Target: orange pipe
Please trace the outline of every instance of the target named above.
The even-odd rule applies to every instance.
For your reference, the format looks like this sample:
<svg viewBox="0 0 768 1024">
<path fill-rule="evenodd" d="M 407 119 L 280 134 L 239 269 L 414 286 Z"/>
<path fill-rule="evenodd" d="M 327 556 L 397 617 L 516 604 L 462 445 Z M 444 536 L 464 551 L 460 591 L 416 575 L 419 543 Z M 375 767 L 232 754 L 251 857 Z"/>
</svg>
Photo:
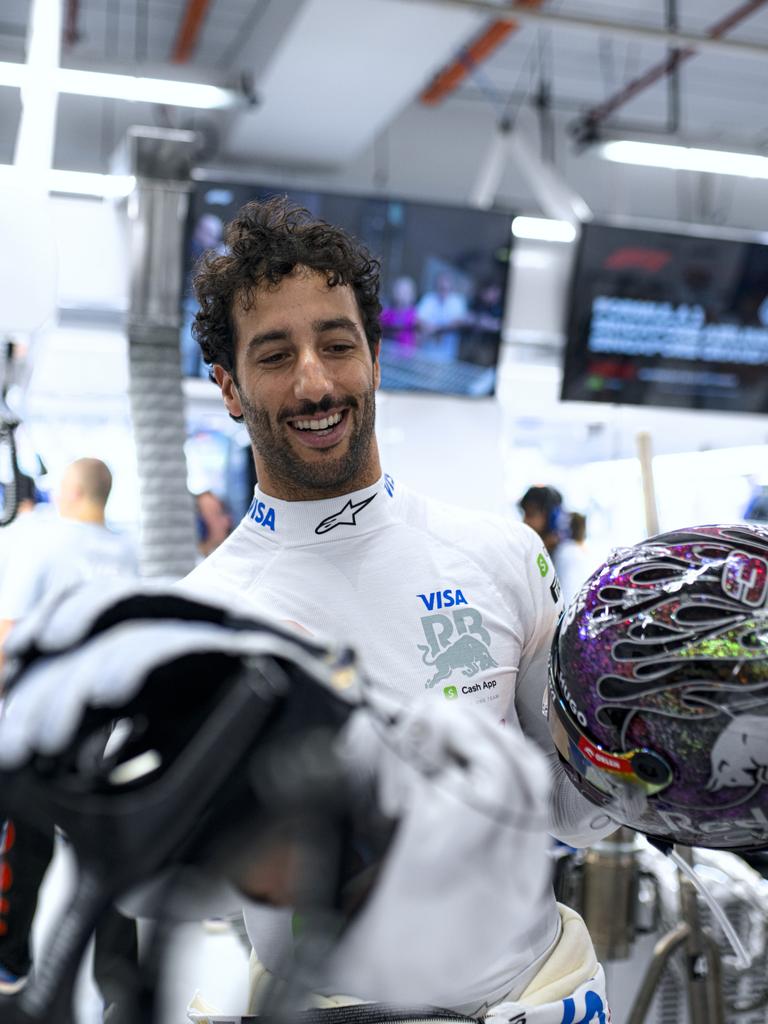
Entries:
<svg viewBox="0 0 768 1024">
<path fill-rule="evenodd" d="M 188 0 L 186 8 L 183 14 L 171 55 L 171 61 L 175 63 L 185 63 L 191 58 L 198 41 L 211 0 Z"/>
<path fill-rule="evenodd" d="M 438 73 L 430 84 L 422 93 L 420 97 L 421 101 L 428 105 L 435 105 L 455 90 L 468 75 L 473 65 L 485 60 L 509 35 L 518 30 L 520 26 L 513 18 L 493 21 L 486 30 L 472 41 L 455 60 Z M 510 6 L 528 9 L 534 9 L 542 6 L 545 0 L 518 0 Z"/>
<path fill-rule="evenodd" d="M 496 20 L 482 34 L 477 37 L 462 51 L 461 55 L 439 72 L 420 96 L 421 101 L 428 105 L 435 105 L 452 93 L 470 73 L 472 65 L 480 63 L 490 55 L 510 34 L 518 29 L 519 23 L 513 20 Z"/>
</svg>

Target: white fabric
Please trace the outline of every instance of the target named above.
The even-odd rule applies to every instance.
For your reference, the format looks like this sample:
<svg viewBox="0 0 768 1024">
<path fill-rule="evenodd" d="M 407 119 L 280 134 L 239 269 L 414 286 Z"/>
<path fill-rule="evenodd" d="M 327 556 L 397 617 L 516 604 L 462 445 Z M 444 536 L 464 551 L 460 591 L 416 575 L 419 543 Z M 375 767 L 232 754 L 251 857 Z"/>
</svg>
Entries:
<svg viewBox="0 0 768 1024">
<path fill-rule="evenodd" d="M 508 1001 L 493 1008 L 486 1018 L 487 1024 L 611 1024 L 611 1017 L 607 1001 L 604 972 L 602 966 L 598 965 L 594 975 L 578 986 L 566 997 L 534 1005 L 527 1004 L 523 999 L 517 1003 Z"/>
<path fill-rule="evenodd" d="M 603 968 L 598 963 L 586 926 L 580 916 L 565 906 L 558 905 L 562 926 L 559 939 L 518 1000 L 507 999 L 492 1006 L 480 1019 L 492 1024 L 601 1024 L 609 1024 L 610 1020 Z M 252 955 L 249 967 L 250 983 L 249 1013 L 258 1013 L 264 996 L 268 993 L 273 994 L 273 985 L 281 985 Z M 337 994 L 328 998 L 309 993 L 299 1008 L 355 1005 L 359 1000 Z M 201 1022 L 205 1019 L 218 1022 L 231 1019 L 219 1016 L 197 996 L 189 1008 L 190 1019 Z"/>
<path fill-rule="evenodd" d="M 138 569 L 136 555 L 125 538 L 100 525 L 42 515 L 18 525 L 12 550 L 8 551 L 0 582 L 0 619 L 19 620 L 29 613 L 45 598 L 84 581 L 120 577 L 136 577 Z"/>
<path fill-rule="evenodd" d="M 410 701 L 424 696 L 435 712 L 448 704 L 456 710 L 479 706 L 490 720 L 521 728 L 551 757 L 557 789 L 567 796 L 563 807 L 554 808 L 550 826 L 556 820 L 567 843 L 586 845 L 616 828 L 605 815 L 578 795 L 561 771 L 541 710 L 552 631 L 561 607 L 552 565 L 536 534 L 519 522 L 452 508 L 412 494 L 385 476 L 374 486 L 334 499 L 304 502 L 277 501 L 257 489 L 250 511 L 231 536 L 179 585 L 198 594 L 228 594 L 232 610 L 254 608 L 297 624 L 311 632 L 356 647 L 364 673 L 380 692 L 395 691 Z M 247 908 L 246 921 L 255 950 L 268 969 L 280 971 L 292 951 L 289 912 Z M 509 988 L 527 978 L 527 970 L 546 954 L 559 924 L 553 895 L 541 902 L 538 935 L 513 950 L 518 978 L 506 977 Z M 457 881 L 484 867 L 452 861 Z M 488 874 L 488 884 L 501 896 L 508 879 Z M 490 985 L 493 964 L 477 978 Z M 473 999 L 481 984 L 462 1003 Z"/>
<path fill-rule="evenodd" d="M 304 502 L 280 502 L 257 489 L 249 512 L 226 541 L 178 585 L 206 599 L 216 595 L 233 609 L 257 611 L 296 623 L 316 636 L 355 647 L 364 674 L 380 692 L 390 690 L 410 699 L 425 693 L 438 704 L 452 698 L 460 708 L 475 704 L 501 723 L 520 726 L 551 759 L 556 791 L 550 831 L 573 846 L 587 846 L 612 830 L 603 813 L 578 794 L 562 771 L 542 711 L 550 642 L 562 604 L 557 595 L 552 564 L 537 535 L 519 521 L 455 508 L 418 496 L 385 476 L 373 486 L 335 499 Z"/>
<path fill-rule="evenodd" d="M 551 897 L 547 823 L 548 774 L 541 754 L 518 730 L 500 730 L 490 717 L 475 710 L 462 713 L 453 702 L 436 703 L 423 696 L 399 713 L 397 724 L 384 724 L 365 712 L 356 712 L 348 730 L 346 750 L 353 762 L 375 770 L 380 806 L 400 823 L 368 900 L 339 941 L 320 977 L 309 977 L 307 988 L 324 993 L 344 992 L 365 1000 L 437 1005 L 474 1013 L 482 1005 L 522 991 L 530 979 L 536 960 L 556 943 L 560 922 Z"/>
</svg>

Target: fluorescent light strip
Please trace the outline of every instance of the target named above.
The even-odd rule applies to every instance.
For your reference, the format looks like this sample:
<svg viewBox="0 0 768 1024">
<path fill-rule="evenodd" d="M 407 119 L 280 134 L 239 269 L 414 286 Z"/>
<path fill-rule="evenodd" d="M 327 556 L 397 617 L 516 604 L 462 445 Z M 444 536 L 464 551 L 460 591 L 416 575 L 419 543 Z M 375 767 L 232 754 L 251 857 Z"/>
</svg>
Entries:
<svg viewBox="0 0 768 1024">
<path fill-rule="evenodd" d="M 135 177 L 130 175 L 113 175 L 52 169 L 48 174 L 49 191 L 53 192 L 82 195 L 116 199 L 125 197 L 133 191 L 136 183 Z"/>
<path fill-rule="evenodd" d="M 768 157 L 752 154 L 625 140 L 602 142 L 597 148 L 598 154 L 609 161 L 645 166 L 740 176 L 764 179 L 768 178 Z"/>
<path fill-rule="evenodd" d="M 574 241 L 576 237 L 576 227 L 571 222 L 544 218 L 517 216 L 512 220 L 512 233 L 516 238 L 569 243 Z"/>
<path fill-rule="evenodd" d="M 234 91 L 207 84 L 63 68 L 59 68 L 55 73 L 58 92 L 63 93 L 159 104 L 207 109 L 231 107 L 237 105 L 239 98 Z M 0 85 L 18 87 L 23 85 L 27 71 L 27 65 L 18 63 L 0 62 Z"/>
<path fill-rule="evenodd" d="M 132 192 L 136 183 L 135 177 L 128 175 L 113 175 L 55 169 L 51 169 L 43 175 L 49 192 L 115 199 L 124 198 Z M 0 178 L 10 181 L 26 182 L 27 179 L 20 176 L 17 168 L 12 165 L 0 165 Z"/>
</svg>

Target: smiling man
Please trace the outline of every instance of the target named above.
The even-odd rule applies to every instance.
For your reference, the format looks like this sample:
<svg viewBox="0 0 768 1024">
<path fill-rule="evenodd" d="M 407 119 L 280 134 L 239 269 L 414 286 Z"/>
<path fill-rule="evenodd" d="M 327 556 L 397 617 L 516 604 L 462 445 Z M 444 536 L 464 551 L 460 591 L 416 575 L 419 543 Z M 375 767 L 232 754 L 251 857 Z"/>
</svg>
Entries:
<svg viewBox="0 0 768 1024">
<path fill-rule="evenodd" d="M 362 246 L 340 229 L 314 219 L 282 198 L 246 205 L 227 228 L 225 253 L 211 252 L 199 265 L 194 286 L 200 306 L 194 332 L 231 416 L 246 423 L 259 480 L 251 507 L 238 528 L 182 584 L 200 595 L 225 592 L 233 607 L 251 606 L 336 643 L 355 647 L 371 684 L 406 701 L 450 702 L 455 715 L 486 716 L 529 738 L 547 755 L 552 769 L 551 831 L 573 845 L 587 845 L 616 827 L 575 791 L 562 771 L 541 712 L 550 642 L 561 604 L 553 567 L 536 534 L 521 523 L 444 506 L 408 491 L 382 471 L 375 434 L 375 393 L 380 381 L 379 265 Z M 389 951 L 405 965 L 423 962 L 419 1000 L 472 1013 L 490 1005 L 526 999 L 546 963 L 548 977 L 563 975 L 563 985 L 545 988 L 553 1001 L 551 1020 L 563 1019 L 562 998 L 601 975 L 583 922 L 555 904 L 545 864 L 520 858 L 518 878 L 494 878 L 479 859 L 470 878 L 463 864 L 451 864 L 427 842 L 423 853 L 436 880 L 449 869 L 439 902 L 446 919 L 470 938 L 470 952 L 450 971 L 429 972 L 424 949 L 411 948 L 407 933 Z M 265 967 L 278 970 L 290 962 L 290 916 L 263 911 L 245 914 L 251 940 Z M 534 897 L 535 913 L 509 914 L 520 881 Z M 510 829 L 509 843 L 540 827 L 532 811 Z M 507 942 L 491 943 L 491 922 L 500 917 Z M 362 983 L 351 995 L 366 999 L 382 996 Z M 338 992 L 339 975 L 327 979 L 323 992 Z M 442 927 L 433 942 L 457 941 Z M 523 794 L 530 783 L 522 775 L 514 780 Z M 467 895 L 475 913 L 471 923 L 465 912 Z"/>
<path fill-rule="evenodd" d="M 231 370 L 214 364 L 214 373 L 231 416 L 243 418 L 252 440 L 258 478 L 265 493 L 287 500 L 328 497 L 374 484 L 381 472 L 374 438 L 375 390 L 379 383 L 378 342 L 369 346 L 353 290 L 348 286 L 329 287 L 324 273 L 298 266 L 277 285 L 263 283 L 254 294 L 242 293 L 236 298 L 233 318 L 238 344 Z"/>
</svg>

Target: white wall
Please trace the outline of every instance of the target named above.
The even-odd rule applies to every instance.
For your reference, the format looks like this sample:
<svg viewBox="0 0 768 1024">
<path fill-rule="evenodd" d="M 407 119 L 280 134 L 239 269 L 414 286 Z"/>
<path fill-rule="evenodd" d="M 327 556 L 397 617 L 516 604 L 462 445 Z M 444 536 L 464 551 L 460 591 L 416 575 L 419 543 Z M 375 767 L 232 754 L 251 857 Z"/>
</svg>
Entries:
<svg viewBox="0 0 768 1024">
<path fill-rule="evenodd" d="M 82 307 L 93 309 L 126 311 L 128 304 L 129 267 L 126 218 L 123 205 L 105 201 L 67 196 L 53 196 L 51 202 L 53 217 L 52 228 L 55 234 L 59 256 L 58 286 L 57 291 L 59 308 Z"/>
<path fill-rule="evenodd" d="M 57 300 L 59 318 L 43 326 L 31 340 L 31 374 L 22 406 L 25 468 L 33 470 L 28 454 L 33 451 L 40 455 L 49 471 L 46 483 L 54 492 L 64 467 L 75 458 L 90 456 L 103 459 L 113 471 L 114 485 L 106 515 L 114 523 L 134 530 L 138 517 L 138 482 L 128 400 L 127 342 L 122 322 L 128 301 L 128 260 L 125 219 L 121 209 L 111 203 L 57 195 L 51 199 L 52 229 L 58 253 Z"/>
</svg>

